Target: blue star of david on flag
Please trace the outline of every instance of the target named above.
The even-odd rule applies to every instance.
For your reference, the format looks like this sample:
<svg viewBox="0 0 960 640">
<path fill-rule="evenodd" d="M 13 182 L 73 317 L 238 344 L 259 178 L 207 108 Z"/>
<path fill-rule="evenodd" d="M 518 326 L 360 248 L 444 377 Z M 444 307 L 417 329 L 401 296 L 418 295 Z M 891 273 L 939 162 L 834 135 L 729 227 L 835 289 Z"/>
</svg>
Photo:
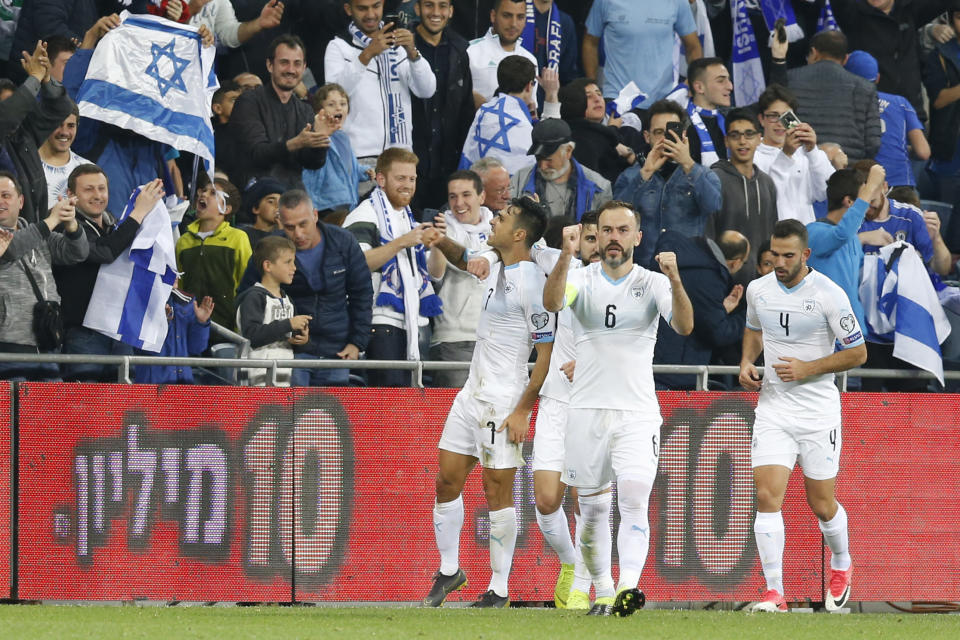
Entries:
<svg viewBox="0 0 960 640">
<path fill-rule="evenodd" d="M 146 75 L 156 80 L 161 97 L 165 97 L 168 91 L 173 88 L 185 93 L 187 89 L 182 76 L 184 71 L 191 62 L 186 59 L 177 57 L 174 52 L 175 40 L 171 39 L 169 43 L 163 46 L 154 43 L 151 47 L 152 61 L 145 70 Z M 168 79 L 162 76 L 159 64 L 162 58 L 167 58 L 173 66 L 172 74 Z"/>
<path fill-rule="evenodd" d="M 480 157 L 484 157 L 492 147 L 508 153 L 511 152 L 508 135 L 509 130 L 521 122 L 518 118 L 506 113 L 506 100 L 499 100 L 494 105 L 489 107 L 485 105 L 480 108 L 481 115 L 477 122 L 474 138 L 477 143 Z M 486 116 L 498 117 L 499 126 L 495 134 L 490 139 L 483 139 L 481 132 Z"/>
</svg>

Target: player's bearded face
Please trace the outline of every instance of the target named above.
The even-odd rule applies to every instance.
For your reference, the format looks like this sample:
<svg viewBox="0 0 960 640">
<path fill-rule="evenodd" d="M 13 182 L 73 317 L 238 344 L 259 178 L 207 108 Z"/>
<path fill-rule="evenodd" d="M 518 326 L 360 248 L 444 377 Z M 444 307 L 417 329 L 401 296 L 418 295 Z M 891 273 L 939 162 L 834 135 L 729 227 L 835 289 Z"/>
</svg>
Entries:
<svg viewBox="0 0 960 640">
<path fill-rule="evenodd" d="M 580 246 L 579 255 L 584 265 L 601 261 L 601 256 L 597 232 L 597 227 L 594 225 L 584 225 L 580 238 Z"/>
</svg>

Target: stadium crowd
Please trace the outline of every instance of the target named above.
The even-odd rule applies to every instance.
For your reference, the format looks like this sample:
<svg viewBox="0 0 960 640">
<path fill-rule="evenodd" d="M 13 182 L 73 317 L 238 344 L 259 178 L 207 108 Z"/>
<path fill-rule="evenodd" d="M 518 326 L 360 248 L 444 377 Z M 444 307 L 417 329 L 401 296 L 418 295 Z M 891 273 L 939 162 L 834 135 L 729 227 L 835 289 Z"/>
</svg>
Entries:
<svg viewBox="0 0 960 640">
<path fill-rule="evenodd" d="M 764 0 L 167 0 L 30 0 L 0 20 L 0 353 L 134 354 L 135 348 L 83 325 L 99 271 L 131 246 L 146 215 L 165 195 L 189 202 L 175 247 L 179 281 L 167 304 L 169 330 L 161 355 L 227 354 L 210 321 L 249 338 L 253 357 L 345 360 L 345 368 L 280 371 L 281 385 L 347 385 L 352 359 L 470 361 L 486 290 L 432 247 L 447 236 L 473 252 L 485 248 L 493 219 L 523 193 L 535 194 L 551 215 L 544 242 L 559 248 L 563 230 L 613 199 L 631 203 L 643 217 L 636 263 L 657 271 L 656 253 L 671 251 L 694 308 L 694 332 L 684 337 L 661 321 L 655 364 L 739 364 L 747 283 L 772 269 L 768 242 L 778 220 L 797 219 L 809 229 L 811 265 L 844 289 L 867 336 L 868 367 L 910 369 L 923 365 L 913 349 L 933 348 L 947 370 L 960 364 L 960 335 L 943 341 L 912 329 L 915 322 L 959 326 L 960 180 L 960 0 L 788 0 L 788 20 L 775 21 Z M 121 11 L 153 14 L 198 28 L 206 46 L 215 46 L 219 87 L 211 101 L 216 174 L 212 182 L 191 155 L 87 116 L 76 102 L 98 43 L 119 24 Z M 99 365 L 0 363 L 0 378 L 110 381 L 116 369 Z M 234 378 L 227 372 L 192 372 L 187 366 L 137 368 L 137 382 L 186 383 Z M 56 345 L 38 335 L 42 302 L 60 302 L 64 335 Z M 887 183 L 866 208 L 853 206 L 873 164 L 883 165 Z M 945 388 L 925 380 L 865 380 L 862 388 L 910 391 Z M 369 386 L 408 386 L 409 371 L 369 371 L 362 377 Z M 463 386 L 467 371 L 443 371 L 430 376 L 435 386 Z M 909 254 L 898 242 L 907 241 L 921 266 L 884 281 Z M 661 376 L 656 380 L 663 389 L 693 388 L 692 376 Z M 888 314 L 892 304 L 926 300 L 915 316 Z M 128 216 L 118 219 L 136 187 L 142 187 Z M 243 373 L 251 384 L 264 384 L 263 370 Z M 736 377 L 713 379 L 716 388 L 733 388 Z M 751 33 L 754 47 L 738 46 Z"/>
</svg>

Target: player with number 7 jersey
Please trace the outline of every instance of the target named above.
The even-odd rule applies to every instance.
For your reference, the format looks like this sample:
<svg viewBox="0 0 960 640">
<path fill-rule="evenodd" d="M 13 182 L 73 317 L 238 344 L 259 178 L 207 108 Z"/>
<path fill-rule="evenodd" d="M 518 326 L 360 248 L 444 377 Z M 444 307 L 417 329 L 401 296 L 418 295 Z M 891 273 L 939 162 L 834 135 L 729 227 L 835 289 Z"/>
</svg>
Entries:
<svg viewBox="0 0 960 640">
<path fill-rule="evenodd" d="M 597 596 L 592 613 L 625 616 L 642 606 L 645 598 L 637 588 L 649 548 L 648 504 L 658 464 L 661 417 L 654 389 L 652 360 L 660 316 L 679 334 L 688 335 L 693 329 L 693 309 L 681 283 L 674 253 L 660 253 L 656 258 L 663 273 L 656 273 L 633 264 L 633 250 L 641 241 L 639 213 L 628 203 L 613 201 L 600 208 L 598 226 L 601 262 L 568 272 L 569 263 L 579 243 L 576 233 L 565 229 L 561 255 L 544 288 L 544 307 L 553 312 L 568 306 L 580 327 L 576 340 L 576 364 L 566 431 L 563 483 L 577 487 L 583 524 L 581 538 L 584 560 L 595 582 L 601 577 L 602 564 L 593 549 L 593 540 L 607 523 L 605 510 L 596 508 L 595 497 L 601 495 L 607 483 L 616 479 L 621 520 L 617 539 L 620 573 L 615 599 L 613 585 L 596 582 Z"/>
<path fill-rule="evenodd" d="M 512 493 L 516 469 L 524 465 L 521 447 L 529 429 L 530 416 L 549 366 L 556 316 L 545 311 L 542 301 L 545 274 L 530 259 L 530 247 L 542 236 L 549 214 L 543 205 L 528 197 L 513 200 L 506 210 L 494 216 L 487 244 L 500 256 L 484 281 L 485 292 L 468 379 L 454 401 L 440 437 L 433 526 L 441 562 L 430 590 L 423 602 L 424 606 L 441 606 L 449 593 L 466 586 L 466 575 L 459 565 L 459 540 L 464 518 L 462 491 L 467 477 L 479 460 L 489 512 L 489 546 L 492 575 L 488 588 L 473 607 L 505 607 L 509 605 L 508 581 L 517 534 L 517 519 Z M 467 269 L 465 249 L 445 236 L 434 240 L 430 250 L 439 251 L 458 268 Z M 532 348 L 536 347 L 537 359 L 532 375 L 528 375 L 527 364 Z"/>
</svg>

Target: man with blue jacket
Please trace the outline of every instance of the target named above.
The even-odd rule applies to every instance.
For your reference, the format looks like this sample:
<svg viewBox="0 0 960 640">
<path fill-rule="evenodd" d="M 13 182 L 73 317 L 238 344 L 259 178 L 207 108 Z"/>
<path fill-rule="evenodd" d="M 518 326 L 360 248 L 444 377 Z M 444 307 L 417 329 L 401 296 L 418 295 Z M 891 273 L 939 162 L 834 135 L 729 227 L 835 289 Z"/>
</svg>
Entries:
<svg viewBox="0 0 960 640">
<path fill-rule="evenodd" d="M 362 251 L 351 233 L 339 227 L 320 222 L 309 195 L 298 189 L 285 192 L 279 201 L 279 221 L 281 230 L 296 246 L 296 271 L 292 284 L 283 289 L 294 303 L 296 314 L 312 316 L 309 331 L 310 341 L 296 350 L 295 359 L 331 359 L 354 360 L 366 349 L 370 334 L 373 293 L 371 276 Z M 293 371 L 291 382 L 292 386 L 314 386 L 347 385 L 349 377 L 349 369 L 314 369 L 298 368 Z M 257 271 L 252 262 L 247 268 L 238 291 L 243 291 L 258 281 Z"/>
</svg>

